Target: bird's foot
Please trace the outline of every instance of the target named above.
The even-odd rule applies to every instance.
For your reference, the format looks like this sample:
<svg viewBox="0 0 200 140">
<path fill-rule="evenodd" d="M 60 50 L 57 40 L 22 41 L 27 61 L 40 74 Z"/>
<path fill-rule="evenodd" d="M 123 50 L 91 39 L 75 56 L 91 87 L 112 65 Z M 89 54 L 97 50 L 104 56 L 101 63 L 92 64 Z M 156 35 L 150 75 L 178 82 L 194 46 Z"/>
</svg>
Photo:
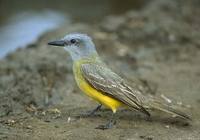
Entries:
<svg viewBox="0 0 200 140">
<path fill-rule="evenodd" d="M 98 111 L 99 111 L 102 105 L 98 105 L 96 108 L 91 111 L 88 111 L 77 116 L 77 117 L 82 118 L 93 117 L 98 116 L 100 115 L 95 113 Z"/>
<path fill-rule="evenodd" d="M 114 128 L 112 127 L 116 124 L 116 120 L 111 120 L 106 124 L 104 125 L 100 125 L 95 128 L 95 129 L 99 129 L 104 130 Z"/>
</svg>

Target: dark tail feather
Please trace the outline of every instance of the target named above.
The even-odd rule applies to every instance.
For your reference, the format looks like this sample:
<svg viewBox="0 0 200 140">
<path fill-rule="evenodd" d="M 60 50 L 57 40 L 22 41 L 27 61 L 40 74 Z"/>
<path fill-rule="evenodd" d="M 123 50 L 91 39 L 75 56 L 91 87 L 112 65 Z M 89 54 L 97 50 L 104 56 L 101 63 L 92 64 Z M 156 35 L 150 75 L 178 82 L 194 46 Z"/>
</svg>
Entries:
<svg viewBox="0 0 200 140">
<path fill-rule="evenodd" d="M 170 114 L 178 116 L 184 119 L 191 120 L 191 119 L 192 118 L 183 112 L 177 109 L 172 106 L 162 103 L 154 101 L 150 102 L 152 103 L 149 103 L 150 108 L 159 110 L 165 112 L 170 113 Z"/>
<path fill-rule="evenodd" d="M 141 107 L 140 110 L 142 112 L 148 116 L 149 118 L 151 116 L 149 112 L 143 107 Z"/>
</svg>

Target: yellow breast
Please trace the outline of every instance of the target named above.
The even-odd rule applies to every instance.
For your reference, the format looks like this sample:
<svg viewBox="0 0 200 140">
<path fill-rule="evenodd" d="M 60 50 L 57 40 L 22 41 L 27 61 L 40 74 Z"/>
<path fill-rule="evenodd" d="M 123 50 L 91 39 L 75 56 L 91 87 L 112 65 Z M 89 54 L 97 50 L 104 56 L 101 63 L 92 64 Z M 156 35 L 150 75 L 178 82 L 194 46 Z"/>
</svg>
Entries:
<svg viewBox="0 0 200 140">
<path fill-rule="evenodd" d="M 97 90 L 93 87 L 86 81 L 82 75 L 80 67 L 80 65 L 84 63 L 84 62 L 80 60 L 76 62 L 75 62 L 73 66 L 73 70 L 75 78 L 76 81 L 80 89 L 86 94 L 93 99 L 99 102 L 109 108 L 111 108 L 114 113 L 115 113 L 118 107 L 123 106 L 123 103 L 115 99 L 105 95 L 101 92 L 98 90 Z"/>
</svg>

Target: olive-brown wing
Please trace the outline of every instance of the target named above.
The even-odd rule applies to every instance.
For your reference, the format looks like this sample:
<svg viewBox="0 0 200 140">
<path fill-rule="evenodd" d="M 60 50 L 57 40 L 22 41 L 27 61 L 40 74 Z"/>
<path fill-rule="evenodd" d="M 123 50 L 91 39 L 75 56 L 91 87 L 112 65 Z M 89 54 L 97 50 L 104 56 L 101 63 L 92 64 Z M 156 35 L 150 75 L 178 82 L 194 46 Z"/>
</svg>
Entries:
<svg viewBox="0 0 200 140">
<path fill-rule="evenodd" d="M 149 116 L 150 116 L 149 112 L 142 106 L 142 102 L 137 98 L 137 92 L 140 92 L 136 89 L 133 89 L 128 86 L 120 76 L 119 76 L 108 68 L 103 64 L 97 64 L 90 63 L 86 64 L 82 64 L 81 67 L 82 74 L 86 81 L 92 86 L 96 89 L 100 91 L 104 94 L 111 97 L 116 99 L 122 102 L 128 106 L 135 109 L 140 111 L 144 113 Z"/>
</svg>

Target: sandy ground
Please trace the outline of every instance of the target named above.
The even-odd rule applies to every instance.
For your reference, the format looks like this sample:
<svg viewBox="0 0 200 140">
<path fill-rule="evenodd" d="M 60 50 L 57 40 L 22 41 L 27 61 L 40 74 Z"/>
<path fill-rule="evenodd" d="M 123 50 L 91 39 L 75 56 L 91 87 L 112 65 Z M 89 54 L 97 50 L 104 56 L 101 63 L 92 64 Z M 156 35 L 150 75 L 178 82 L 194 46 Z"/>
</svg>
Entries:
<svg viewBox="0 0 200 140">
<path fill-rule="evenodd" d="M 168 140 L 172 139 L 183 140 L 196 140 L 200 139 L 200 114 L 199 110 L 200 104 L 200 39 L 200 11 L 199 7 L 200 3 L 198 0 L 185 1 L 181 0 L 164 1 L 160 0 L 151 2 L 139 11 L 131 11 L 121 16 L 109 16 L 97 25 L 90 25 L 81 23 L 60 27 L 60 29 L 46 34 L 33 44 L 24 49 L 19 49 L 0 61 L 0 139 L 29 139 L 38 140 L 45 139 L 94 140 L 113 140 L 117 139 L 124 140 Z M 122 76 L 127 78 L 130 81 L 137 79 L 147 88 L 147 94 L 155 94 L 155 96 L 166 96 L 182 107 L 185 112 L 192 116 L 192 121 L 188 122 L 175 118 L 160 112 L 151 111 L 152 117 L 148 119 L 140 113 L 132 111 L 120 110 L 117 114 L 118 118 L 116 126 L 112 129 L 108 130 L 101 130 L 93 129 L 97 126 L 106 122 L 109 118 L 111 111 L 103 109 L 94 117 L 76 119 L 75 116 L 94 108 L 97 104 L 85 96 L 77 87 L 74 81 L 71 68 L 72 64 L 71 60 L 68 54 L 59 48 L 47 46 L 47 42 L 63 36 L 70 32 L 82 32 L 87 33 L 93 37 L 99 53 L 109 66 Z"/>
</svg>

